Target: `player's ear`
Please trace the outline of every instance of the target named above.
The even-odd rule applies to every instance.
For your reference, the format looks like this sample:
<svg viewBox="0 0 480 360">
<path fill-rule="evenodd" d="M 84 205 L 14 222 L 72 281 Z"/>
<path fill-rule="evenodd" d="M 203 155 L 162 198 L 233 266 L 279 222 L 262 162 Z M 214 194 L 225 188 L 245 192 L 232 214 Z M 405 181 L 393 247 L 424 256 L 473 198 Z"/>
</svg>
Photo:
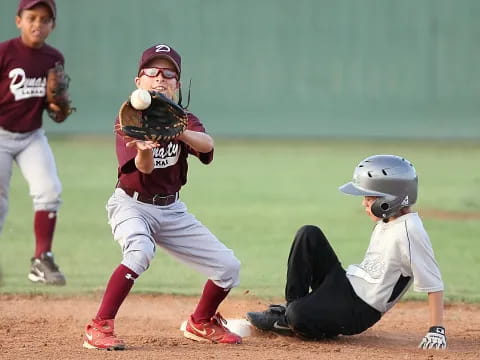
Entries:
<svg viewBox="0 0 480 360">
<path fill-rule="evenodd" d="M 180 89 L 182 84 L 180 80 L 178 80 L 176 86 L 177 91 L 179 89 Z"/>
<path fill-rule="evenodd" d="M 21 17 L 17 15 L 15 18 L 15 21 L 16 27 L 20 29 L 21 27 L 20 25 L 21 21 Z"/>
<path fill-rule="evenodd" d="M 140 79 L 139 77 L 135 77 L 134 81 L 136 86 L 137 86 L 137 89 L 140 85 Z"/>
</svg>

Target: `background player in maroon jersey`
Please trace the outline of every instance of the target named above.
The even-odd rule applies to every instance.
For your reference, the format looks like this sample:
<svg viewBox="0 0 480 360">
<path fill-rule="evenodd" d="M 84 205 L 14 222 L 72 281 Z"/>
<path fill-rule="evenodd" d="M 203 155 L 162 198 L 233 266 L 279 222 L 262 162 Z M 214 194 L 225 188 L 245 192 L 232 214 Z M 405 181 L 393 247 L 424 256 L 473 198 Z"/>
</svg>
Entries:
<svg viewBox="0 0 480 360">
<path fill-rule="evenodd" d="M 28 184 L 33 201 L 34 215 L 35 252 L 31 262 L 31 268 L 28 278 L 33 282 L 57 285 L 65 285 L 65 278 L 56 265 L 51 250 L 57 215 L 57 211 L 60 204 L 61 184 L 58 177 L 54 157 L 42 127 L 42 114 L 44 109 L 51 111 L 59 110 L 48 106 L 45 101 L 47 72 L 58 62 L 64 65 L 64 56 L 57 50 L 44 42 L 55 27 L 56 7 L 54 0 L 43 1 L 33 0 L 20 0 L 15 24 L 20 29 L 20 37 L 0 43 L 0 216 L 0 232 L 4 223 L 8 207 L 8 198 L 13 162 L 17 163 Z"/>
<path fill-rule="evenodd" d="M 217 239 L 209 230 L 187 211 L 186 205 L 179 199 L 179 191 L 187 181 L 187 155 L 193 155 L 206 165 L 213 160 L 214 143 L 197 117 L 189 112 L 187 130 L 176 139 L 161 145 L 156 143 L 125 138 L 122 134 L 116 133 L 116 151 L 118 162 L 118 179 L 117 188 L 107 204 L 108 216 L 114 238 L 119 244 L 123 253 L 123 260 L 112 274 L 96 316 L 85 328 L 84 347 L 89 348 L 121 350 L 125 347 L 125 343 L 114 335 L 114 319 L 118 310 L 134 284 L 135 279 L 148 268 L 158 246 L 180 261 L 203 274 L 208 278 L 198 304 L 188 320 L 184 334 L 188 338 L 198 341 L 225 343 L 241 343 L 241 337 L 231 332 L 224 326 L 225 321 L 217 311 L 219 304 L 225 299 L 230 289 L 238 285 L 240 264 L 233 252 Z M 176 102 L 180 90 L 181 56 L 172 48 L 164 43 L 147 48 L 142 55 L 135 81 L 137 88 L 159 91 Z"/>
</svg>

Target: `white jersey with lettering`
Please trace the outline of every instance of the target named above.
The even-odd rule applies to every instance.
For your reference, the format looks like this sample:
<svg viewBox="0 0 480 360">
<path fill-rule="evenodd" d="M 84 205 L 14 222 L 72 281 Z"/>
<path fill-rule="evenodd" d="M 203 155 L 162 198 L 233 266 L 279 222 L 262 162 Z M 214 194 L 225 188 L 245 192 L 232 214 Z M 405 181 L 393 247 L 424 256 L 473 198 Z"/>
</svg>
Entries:
<svg viewBox="0 0 480 360">
<path fill-rule="evenodd" d="M 429 237 L 418 214 L 419 213 L 408 213 L 389 222 L 379 221 L 375 227 L 371 236 L 370 243 L 363 261 L 359 264 L 351 265 L 347 268 L 347 276 L 357 294 L 360 298 L 383 314 L 391 308 L 403 296 L 413 281 L 415 291 L 422 292 L 432 292 L 443 291 L 444 287 L 439 268 L 437 264 Z"/>
</svg>

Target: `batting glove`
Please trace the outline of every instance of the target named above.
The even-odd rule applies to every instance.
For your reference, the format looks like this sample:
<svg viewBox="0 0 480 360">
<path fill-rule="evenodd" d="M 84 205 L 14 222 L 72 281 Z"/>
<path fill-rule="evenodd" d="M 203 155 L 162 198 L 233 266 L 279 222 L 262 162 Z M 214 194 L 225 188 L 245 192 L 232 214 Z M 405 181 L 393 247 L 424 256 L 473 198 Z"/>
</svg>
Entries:
<svg viewBox="0 0 480 360">
<path fill-rule="evenodd" d="M 447 343 L 445 332 L 445 328 L 441 326 L 431 326 L 429 331 L 422 340 L 418 347 L 421 349 L 435 349 L 439 350 L 442 349 L 446 349 Z"/>
</svg>

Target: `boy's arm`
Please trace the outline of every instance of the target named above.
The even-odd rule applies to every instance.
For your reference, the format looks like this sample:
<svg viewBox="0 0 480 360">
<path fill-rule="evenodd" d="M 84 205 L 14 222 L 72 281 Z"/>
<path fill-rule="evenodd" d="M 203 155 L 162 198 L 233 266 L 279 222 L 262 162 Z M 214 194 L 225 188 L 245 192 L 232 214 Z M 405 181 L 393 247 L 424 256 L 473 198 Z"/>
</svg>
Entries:
<svg viewBox="0 0 480 360">
<path fill-rule="evenodd" d="M 419 348 L 426 349 L 444 349 L 447 347 L 447 343 L 445 329 L 443 325 L 443 312 L 444 308 L 443 303 L 443 291 L 434 292 L 428 293 L 428 301 L 430 317 L 430 329 L 420 343 Z"/>
<path fill-rule="evenodd" d="M 136 168 L 141 172 L 146 174 L 150 174 L 154 170 L 153 151 L 152 149 L 160 145 L 151 141 L 133 140 L 126 144 L 127 147 L 133 147 L 137 149 L 137 153 L 134 160 Z"/>
<path fill-rule="evenodd" d="M 430 314 L 430 326 L 443 326 L 443 313 L 444 309 L 443 302 L 443 291 L 428 293 L 428 302 Z"/>
<path fill-rule="evenodd" d="M 179 137 L 178 135 L 178 140 L 182 141 L 188 145 L 193 149 L 198 152 L 203 153 L 207 153 L 211 151 L 214 147 L 214 142 L 212 137 L 206 133 L 186 129 Z"/>
</svg>

